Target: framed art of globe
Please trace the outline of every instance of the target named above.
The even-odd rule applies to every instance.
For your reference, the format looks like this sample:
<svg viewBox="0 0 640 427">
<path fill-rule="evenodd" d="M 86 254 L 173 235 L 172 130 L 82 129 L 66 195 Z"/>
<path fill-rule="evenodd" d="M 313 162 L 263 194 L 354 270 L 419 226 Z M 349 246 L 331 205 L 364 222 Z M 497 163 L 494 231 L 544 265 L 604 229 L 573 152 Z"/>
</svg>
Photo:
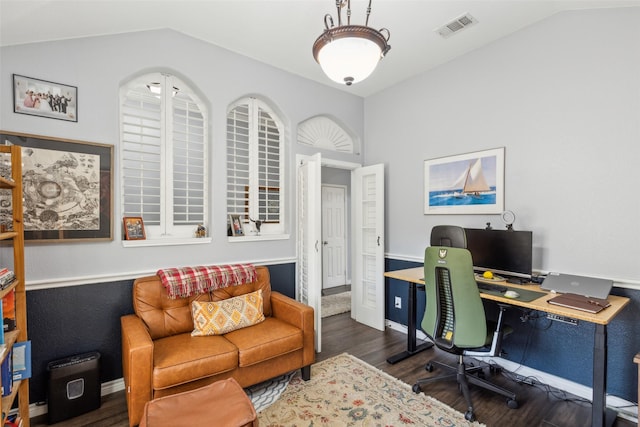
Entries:
<svg viewBox="0 0 640 427">
<path fill-rule="evenodd" d="M 22 147 L 22 167 L 24 206 L 24 231 L 25 240 L 41 241 L 112 240 L 113 146 L 109 145 L 10 132 L 0 131 L 1 143 L 7 145 L 18 145 Z M 10 215 L 11 202 L 3 193 L 0 197 L 0 216 L 4 224 L 5 215 Z"/>
</svg>

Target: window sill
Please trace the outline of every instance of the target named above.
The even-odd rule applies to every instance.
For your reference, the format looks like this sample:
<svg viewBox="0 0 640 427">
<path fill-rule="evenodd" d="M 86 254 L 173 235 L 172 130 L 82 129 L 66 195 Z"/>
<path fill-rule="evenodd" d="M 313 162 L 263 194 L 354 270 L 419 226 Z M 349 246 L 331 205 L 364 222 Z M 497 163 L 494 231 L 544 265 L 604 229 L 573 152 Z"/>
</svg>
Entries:
<svg viewBox="0 0 640 427">
<path fill-rule="evenodd" d="M 247 242 L 264 241 L 282 240 L 286 240 L 290 238 L 290 234 L 278 234 L 268 235 L 265 234 L 261 235 L 250 235 L 233 237 L 229 236 L 227 240 L 231 243 Z"/>
<path fill-rule="evenodd" d="M 122 246 L 126 248 L 127 247 L 141 247 L 164 246 L 189 245 L 206 244 L 213 242 L 212 241 L 211 237 L 205 237 L 203 238 L 166 238 L 160 239 L 138 240 L 122 240 Z"/>
</svg>

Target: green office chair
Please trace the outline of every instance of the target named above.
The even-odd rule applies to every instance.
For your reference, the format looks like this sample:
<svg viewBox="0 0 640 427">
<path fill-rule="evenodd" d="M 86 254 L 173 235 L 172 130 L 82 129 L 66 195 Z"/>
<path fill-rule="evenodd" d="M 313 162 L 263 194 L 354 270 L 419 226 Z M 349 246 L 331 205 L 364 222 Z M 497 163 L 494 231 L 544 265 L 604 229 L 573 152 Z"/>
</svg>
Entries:
<svg viewBox="0 0 640 427">
<path fill-rule="evenodd" d="M 475 418 L 474 409 L 470 398 L 469 383 L 492 391 L 506 397 L 508 407 L 514 409 L 519 406 L 515 394 L 486 380 L 480 366 L 466 366 L 463 359 L 463 355 L 486 356 L 499 355 L 503 332 L 502 317 L 505 308 L 501 308 L 498 321 L 495 327 L 496 332 L 487 334 L 488 328 L 484 308 L 474 275 L 471 253 L 467 249 L 442 246 L 430 246 L 425 249 L 425 276 L 426 308 L 421 326 L 437 347 L 445 351 L 458 355 L 458 362 L 456 366 L 450 366 L 434 361 L 428 362 L 426 369 L 432 372 L 434 364 L 453 372 L 445 375 L 418 380 L 413 387 L 414 393 L 419 393 L 423 385 L 438 380 L 456 378 L 467 404 L 466 419 L 472 422 Z M 491 345 L 490 349 L 484 352 L 471 350 Z"/>
</svg>

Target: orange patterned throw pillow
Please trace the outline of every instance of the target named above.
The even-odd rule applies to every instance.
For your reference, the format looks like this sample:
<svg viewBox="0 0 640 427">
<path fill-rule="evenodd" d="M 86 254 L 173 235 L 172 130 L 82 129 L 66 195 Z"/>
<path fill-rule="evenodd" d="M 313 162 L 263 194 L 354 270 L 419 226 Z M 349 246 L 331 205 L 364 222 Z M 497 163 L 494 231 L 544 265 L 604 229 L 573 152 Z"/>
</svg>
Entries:
<svg viewBox="0 0 640 427">
<path fill-rule="evenodd" d="M 194 328 L 191 334 L 193 336 L 198 336 L 219 335 L 259 323 L 264 321 L 262 289 L 254 292 L 216 302 L 192 301 L 192 313 Z"/>
</svg>

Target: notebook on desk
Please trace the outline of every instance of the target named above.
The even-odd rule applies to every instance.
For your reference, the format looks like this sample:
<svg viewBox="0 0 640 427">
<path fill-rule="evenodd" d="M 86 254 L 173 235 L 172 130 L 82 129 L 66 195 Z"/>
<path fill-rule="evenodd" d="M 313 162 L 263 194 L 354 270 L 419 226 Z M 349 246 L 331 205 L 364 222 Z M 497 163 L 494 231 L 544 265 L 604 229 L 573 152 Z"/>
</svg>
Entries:
<svg viewBox="0 0 640 427">
<path fill-rule="evenodd" d="M 606 299 L 609 294 L 613 284 L 612 280 L 558 273 L 550 272 L 541 284 L 541 288 L 549 291 L 561 293 L 570 293 L 592 297 Z"/>
<path fill-rule="evenodd" d="M 567 293 L 565 294 L 561 294 L 549 300 L 548 303 L 589 312 L 595 314 L 610 306 L 609 300 L 597 298 L 588 297 L 581 295 Z"/>
</svg>

